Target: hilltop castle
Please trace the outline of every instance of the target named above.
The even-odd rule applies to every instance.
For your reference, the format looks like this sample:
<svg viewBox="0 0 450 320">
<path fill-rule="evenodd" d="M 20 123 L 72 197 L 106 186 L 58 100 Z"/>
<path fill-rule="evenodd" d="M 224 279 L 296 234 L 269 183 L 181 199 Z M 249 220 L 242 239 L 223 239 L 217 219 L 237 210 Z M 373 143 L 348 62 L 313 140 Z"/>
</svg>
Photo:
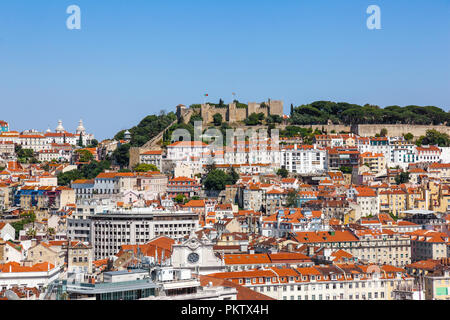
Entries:
<svg viewBox="0 0 450 320">
<path fill-rule="evenodd" d="M 184 122 L 189 122 L 190 118 L 193 114 L 200 114 L 203 120 L 203 125 L 207 125 L 213 122 L 213 116 L 216 114 L 221 114 L 224 122 L 233 123 L 243 121 L 253 113 L 263 113 L 265 117 L 272 115 L 277 115 L 281 117 L 283 116 L 283 102 L 279 100 L 269 100 L 266 102 L 260 103 L 250 102 L 246 105 L 238 105 L 234 102 L 219 108 L 217 105 L 201 104 L 199 108 L 188 108 L 183 105 L 177 105 L 177 117 L 179 118 L 183 117 Z"/>
</svg>

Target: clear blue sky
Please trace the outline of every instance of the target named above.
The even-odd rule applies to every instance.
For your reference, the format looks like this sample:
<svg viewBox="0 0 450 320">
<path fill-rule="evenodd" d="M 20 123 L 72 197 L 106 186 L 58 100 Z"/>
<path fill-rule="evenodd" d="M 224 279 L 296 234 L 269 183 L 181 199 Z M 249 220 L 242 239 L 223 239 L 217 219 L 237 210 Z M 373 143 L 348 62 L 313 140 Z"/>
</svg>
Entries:
<svg viewBox="0 0 450 320">
<path fill-rule="evenodd" d="M 448 110 L 450 105 L 450 0 L 368 0 L 297 0 L 293 1 L 213 0 L 176 1 L 172 0 L 70 0 L 31 1 L 27 0 L 1 0 L 0 5 L 0 118 L 10 122 L 11 128 L 17 130 L 55 128 L 60 118 L 67 130 L 75 130 L 79 119 L 83 118 L 86 128 L 101 139 L 113 136 L 119 130 L 132 127 L 145 116 L 162 110 L 173 111 L 176 105 L 203 102 L 203 94 L 208 92 L 210 101 L 215 102 L 222 98 L 229 103 L 233 91 L 241 102 L 262 101 L 268 98 L 284 100 L 286 113 L 291 102 L 297 105 L 318 100 L 344 101 L 358 104 L 399 105 L 435 105 Z M 71 31 L 66 28 L 66 8 L 73 3 L 81 7 L 83 29 Z M 374 3 L 381 8 L 382 30 L 368 30 L 366 26 L 366 8 Z"/>
</svg>

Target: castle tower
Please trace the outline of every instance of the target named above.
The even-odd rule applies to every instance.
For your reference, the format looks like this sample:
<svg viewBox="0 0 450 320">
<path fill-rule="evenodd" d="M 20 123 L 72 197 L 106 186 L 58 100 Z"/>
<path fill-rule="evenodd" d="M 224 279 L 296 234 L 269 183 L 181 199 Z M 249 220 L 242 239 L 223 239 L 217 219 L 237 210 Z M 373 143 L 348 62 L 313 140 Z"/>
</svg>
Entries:
<svg viewBox="0 0 450 320">
<path fill-rule="evenodd" d="M 124 140 L 129 142 L 130 140 L 131 142 L 131 134 L 127 129 L 126 132 L 124 134 Z"/>
<path fill-rule="evenodd" d="M 178 104 L 180 105 L 177 105 L 176 110 L 177 119 L 179 120 L 185 113 L 186 111 L 186 106 L 182 104 Z"/>
</svg>

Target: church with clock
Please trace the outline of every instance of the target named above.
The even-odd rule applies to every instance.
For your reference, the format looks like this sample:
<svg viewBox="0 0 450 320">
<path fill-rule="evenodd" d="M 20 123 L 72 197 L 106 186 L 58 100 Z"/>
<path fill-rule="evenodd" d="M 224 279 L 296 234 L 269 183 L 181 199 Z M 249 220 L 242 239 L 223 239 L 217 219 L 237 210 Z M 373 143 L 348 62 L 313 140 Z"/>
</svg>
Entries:
<svg viewBox="0 0 450 320">
<path fill-rule="evenodd" d="M 200 240 L 193 232 L 188 239 L 178 243 L 173 244 L 172 249 L 172 266 L 176 268 L 186 268 L 191 269 L 194 273 L 203 274 L 207 274 L 225 271 L 225 265 L 223 260 L 214 253 L 213 246 L 214 244 L 204 235 Z"/>
</svg>

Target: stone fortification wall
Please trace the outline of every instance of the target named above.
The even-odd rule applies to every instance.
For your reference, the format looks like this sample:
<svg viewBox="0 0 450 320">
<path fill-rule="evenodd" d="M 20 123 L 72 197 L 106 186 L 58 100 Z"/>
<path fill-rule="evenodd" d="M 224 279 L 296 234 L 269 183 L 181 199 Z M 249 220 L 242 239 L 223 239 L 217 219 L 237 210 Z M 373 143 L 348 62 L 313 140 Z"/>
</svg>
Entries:
<svg viewBox="0 0 450 320">
<path fill-rule="evenodd" d="M 440 125 L 416 125 L 394 124 L 361 124 L 357 125 L 352 125 L 352 132 L 361 136 L 373 136 L 380 133 L 381 129 L 386 128 L 387 130 L 387 136 L 402 136 L 403 134 L 410 133 L 414 135 L 414 137 L 418 137 L 422 135 L 425 135 L 427 130 L 434 129 L 440 132 L 450 134 L 450 126 Z"/>
</svg>

